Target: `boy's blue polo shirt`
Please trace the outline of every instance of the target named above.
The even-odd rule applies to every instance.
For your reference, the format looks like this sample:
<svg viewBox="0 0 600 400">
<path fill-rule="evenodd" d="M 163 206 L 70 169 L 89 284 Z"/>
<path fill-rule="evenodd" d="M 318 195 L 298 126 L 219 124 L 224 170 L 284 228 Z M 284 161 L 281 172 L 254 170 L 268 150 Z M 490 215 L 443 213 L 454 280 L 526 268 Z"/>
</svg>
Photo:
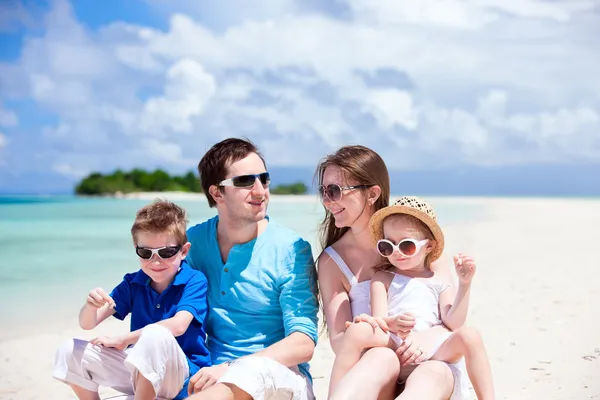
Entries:
<svg viewBox="0 0 600 400">
<path fill-rule="evenodd" d="M 114 317 L 122 320 L 131 312 L 131 331 L 139 330 L 150 324 L 156 323 L 174 316 L 177 312 L 185 310 L 191 313 L 195 317 L 184 334 L 175 338 L 187 357 L 191 377 L 202 367 L 211 365 L 209 352 L 205 342 L 206 336 L 204 325 L 207 313 L 207 280 L 204 274 L 191 268 L 184 260 L 181 264 L 180 269 L 169 286 L 162 294 L 158 294 L 150 285 L 151 279 L 141 269 L 137 272 L 125 274 L 123 281 L 109 294 L 116 303 Z M 177 398 L 185 398 L 187 394 L 187 379 L 183 388 Z"/>
<path fill-rule="evenodd" d="M 294 332 L 302 332 L 317 343 L 318 304 L 316 296 L 316 277 L 310 244 L 292 231 L 270 221 L 265 229 L 258 237 L 247 243 L 234 245 L 230 251 L 225 265 L 222 260 L 217 240 L 218 216 L 188 229 L 188 239 L 192 244 L 187 260 L 190 265 L 206 275 L 209 287 L 208 296 L 209 309 L 206 326 L 208 337 L 207 341 L 213 363 L 217 364 L 257 352 L 279 341 Z M 308 363 L 298 365 L 301 372 L 310 378 Z"/>
</svg>

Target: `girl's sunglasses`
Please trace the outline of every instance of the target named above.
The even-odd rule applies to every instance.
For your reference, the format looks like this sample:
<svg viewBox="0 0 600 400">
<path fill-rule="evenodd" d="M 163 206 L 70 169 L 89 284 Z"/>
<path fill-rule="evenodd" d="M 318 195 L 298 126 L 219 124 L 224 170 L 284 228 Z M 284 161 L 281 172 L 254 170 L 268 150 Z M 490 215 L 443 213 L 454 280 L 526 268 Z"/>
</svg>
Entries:
<svg viewBox="0 0 600 400">
<path fill-rule="evenodd" d="M 232 186 L 240 188 L 246 188 L 254 186 L 257 178 L 258 178 L 262 185 L 270 185 L 270 176 L 269 172 L 265 172 L 258 174 L 252 174 L 237 176 L 230 178 L 224 180 L 219 183 L 219 186 Z"/>
<path fill-rule="evenodd" d="M 152 258 L 153 254 L 157 254 L 161 259 L 167 259 L 172 257 L 176 255 L 180 251 L 182 246 L 178 245 L 179 246 L 170 246 L 153 249 L 149 248 L 140 247 L 136 246 L 136 253 L 139 257 L 143 259 L 148 260 Z"/>
<path fill-rule="evenodd" d="M 345 186 L 343 187 L 336 184 L 330 184 L 326 186 L 320 185 L 318 189 L 321 200 L 327 200 L 335 202 L 339 201 L 343 196 L 343 192 L 348 190 L 355 189 L 359 189 L 372 187 L 374 185 L 363 185 Z"/>
<path fill-rule="evenodd" d="M 412 238 L 408 238 L 400 241 L 397 245 L 390 241 L 386 239 L 382 239 L 377 242 L 377 249 L 380 254 L 385 257 L 390 257 L 394 252 L 396 250 L 402 255 L 406 257 L 412 257 L 416 255 L 424 245 L 428 243 L 429 239 L 421 240 L 420 241 Z"/>
</svg>

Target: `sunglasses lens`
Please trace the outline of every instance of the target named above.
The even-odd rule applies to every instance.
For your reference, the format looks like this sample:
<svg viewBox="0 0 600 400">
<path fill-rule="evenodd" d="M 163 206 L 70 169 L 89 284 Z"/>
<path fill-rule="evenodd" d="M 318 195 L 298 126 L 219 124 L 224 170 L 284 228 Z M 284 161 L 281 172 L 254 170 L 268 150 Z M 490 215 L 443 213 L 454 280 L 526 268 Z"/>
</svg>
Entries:
<svg viewBox="0 0 600 400">
<path fill-rule="evenodd" d="M 249 187 L 254 185 L 255 179 L 256 179 L 254 175 L 241 175 L 243 176 L 239 176 L 232 178 L 233 185 L 236 187 Z"/>
<path fill-rule="evenodd" d="M 152 251 L 148 249 L 138 247 L 137 249 L 136 247 L 136 253 L 140 258 L 145 259 L 150 259 L 152 256 Z"/>
<path fill-rule="evenodd" d="M 263 173 L 262 172 L 259 176 L 259 179 L 262 185 L 268 185 L 270 182 L 270 174 L 267 172 Z"/>
<path fill-rule="evenodd" d="M 388 257 L 392 255 L 394 250 L 392 244 L 386 241 L 379 241 L 377 244 L 377 248 L 380 254 L 385 257 Z"/>
<path fill-rule="evenodd" d="M 340 186 L 333 184 L 331 184 L 326 187 L 326 191 L 325 191 L 328 198 L 332 201 L 340 201 L 342 192 Z"/>
<path fill-rule="evenodd" d="M 399 243 L 399 248 L 402 253 L 406 256 L 412 256 L 416 253 L 417 249 L 416 243 L 412 241 L 406 240 Z"/>
<path fill-rule="evenodd" d="M 165 259 L 170 258 L 174 256 L 179 252 L 180 248 L 181 247 L 177 246 L 175 247 L 168 247 L 158 250 L 158 254 L 161 258 Z"/>
</svg>

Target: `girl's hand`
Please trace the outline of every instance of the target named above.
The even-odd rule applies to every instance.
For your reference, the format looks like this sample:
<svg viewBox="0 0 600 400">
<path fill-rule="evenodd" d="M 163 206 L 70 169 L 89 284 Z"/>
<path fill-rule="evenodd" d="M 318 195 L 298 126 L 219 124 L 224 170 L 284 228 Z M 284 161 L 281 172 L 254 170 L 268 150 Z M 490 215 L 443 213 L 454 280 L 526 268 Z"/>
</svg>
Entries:
<svg viewBox="0 0 600 400">
<path fill-rule="evenodd" d="M 400 338 L 404 339 L 410 334 L 416 323 L 415 317 L 410 313 L 407 312 L 393 317 L 384 318 L 391 332 L 397 334 Z"/>
<path fill-rule="evenodd" d="M 384 319 L 380 317 L 373 317 L 367 314 L 361 314 L 356 316 L 352 322 L 346 321 L 346 328 L 348 328 L 352 323 L 356 323 L 365 322 L 370 324 L 373 328 L 380 328 L 387 333 L 390 329 L 388 325 Z"/>
<path fill-rule="evenodd" d="M 472 280 L 476 270 L 476 265 L 474 260 L 470 256 L 466 256 L 460 253 L 454 256 L 454 262 L 456 270 L 457 275 L 459 280 L 459 284 L 470 284 Z"/>
<path fill-rule="evenodd" d="M 107 347 L 114 348 L 118 350 L 123 350 L 127 347 L 127 343 L 120 337 L 113 337 L 113 338 L 106 336 L 103 336 L 92 339 L 90 342 L 94 345 L 101 345 Z"/>
</svg>

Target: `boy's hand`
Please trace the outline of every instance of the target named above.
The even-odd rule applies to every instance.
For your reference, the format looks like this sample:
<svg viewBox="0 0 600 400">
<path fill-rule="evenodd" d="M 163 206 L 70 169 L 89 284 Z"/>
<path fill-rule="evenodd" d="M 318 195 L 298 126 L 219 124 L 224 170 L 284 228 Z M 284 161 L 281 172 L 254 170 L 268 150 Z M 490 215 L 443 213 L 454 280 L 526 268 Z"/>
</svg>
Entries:
<svg viewBox="0 0 600 400">
<path fill-rule="evenodd" d="M 107 347 L 114 348 L 118 350 L 123 350 L 127 347 L 127 343 L 120 337 L 113 337 L 113 338 L 106 336 L 101 336 L 91 340 L 90 343 L 94 345 L 101 345 Z"/>
<path fill-rule="evenodd" d="M 114 308 L 115 304 L 114 300 L 101 288 L 95 288 L 90 291 L 87 298 L 87 304 L 95 308 L 100 308 L 107 304 L 108 304 L 110 308 Z"/>
<path fill-rule="evenodd" d="M 464 254 L 460 253 L 454 256 L 454 260 L 457 276 L 458 274 L 459 284 L 470 284 L 472 280 L 476 270 L 476 265 L 472 257 L 463 255 Z"/>
</svg>

